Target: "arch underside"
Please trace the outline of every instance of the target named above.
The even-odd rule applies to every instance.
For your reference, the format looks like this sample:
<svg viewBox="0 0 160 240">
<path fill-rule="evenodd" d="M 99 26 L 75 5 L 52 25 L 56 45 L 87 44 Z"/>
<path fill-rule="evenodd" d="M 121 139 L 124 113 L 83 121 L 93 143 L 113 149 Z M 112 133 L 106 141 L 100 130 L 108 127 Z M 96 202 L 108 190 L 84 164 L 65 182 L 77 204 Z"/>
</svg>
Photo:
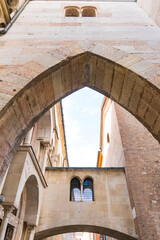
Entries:
<svg viewBox="0 0 160 240">
<path fill-rule="evenodd" d="M 142 123 L 160 143 L 160 90 L 146 79 L 134 72 L 128 68 L 101 56 L 95 54 L 90 52 L 85 52 L 78 55 L 65 59 L 42 73 L 31 81 L 12 98 L 0 113 L 1 120 L 0 125 L 1 136 L 0 139 L 3 144 L 1 144 L 0 148 L 2 163 L 1 167 L 2 177 L 7 166 L 17 148 L 27 132 L 40 118 L 47 111 L 60 100 L 70 94 L 86 86 L 87 86 L 103 94 L 116 102 L 128 111 Z"/>
<path fill-rule="evenodd" d="M 44 230 L 44 231 L 37 232 L 34 239 L 37 240 L 43 239 L 49 237 L 60 234 L 62 234 L 74 232 L 88 232 L 100 234 L 108 236 L 115 238 L 119 240 L 136 240 L 137 238 L 112 229 L 106 228 L 100 226 L 86 225 L 65 225 L 67 226 L 58 227 Z"/>
<path fill-rule="evenodd" d="M 39 202 L 39 189 L 38 182 L 35 176 L 33 175 L 31 175 L 26 182 L 25 187 L 26 185 L 27 194 L 26 207 L 25 216 L 24 220 L 26 221 L 28 225 L 36 225 L 37 223 L 38 208 Z"/>
</svg>

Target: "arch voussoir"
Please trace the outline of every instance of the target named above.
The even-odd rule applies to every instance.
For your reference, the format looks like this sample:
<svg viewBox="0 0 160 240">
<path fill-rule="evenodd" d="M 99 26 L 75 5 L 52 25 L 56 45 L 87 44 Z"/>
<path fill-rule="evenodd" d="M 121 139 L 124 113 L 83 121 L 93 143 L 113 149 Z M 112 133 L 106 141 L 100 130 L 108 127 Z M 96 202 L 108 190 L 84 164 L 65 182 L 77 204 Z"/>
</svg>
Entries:
<svg viewBox="0 0 160 240">
<path fill-rule="evenodd" d="M 54 72 L 52 73 L 52 77 L 53 89 L 55 98 L 54 99 L 55 101 L 59 101 L 57 100 L 60 99 L 64 94 L 65 96 L 66 91 L 66 87 L 65 85 L 64 78 L 62 78 L 62 69 L 60 69 L 62 68 L 58 69 Z"/>
<path fill-rule="evenodd" d="M 101 58 L 97 58 L 96 61 L 96 65 L 95 70 L 96 68 L 95 73 L 95 79 L 94 84 L 97 88 L 101 89 L 103 88 L 103 84 L 105 79 L 105 60 Z"/>
<path fill-rule="evenodd" d="M 151 100 L 153 97 L 154 91 L 153 91 L 151 86 L 147 85 L 145 85 L 142 93 L 141 96 L 137 111 L 138 115 L 139 115 L 143 118 L 145 115 L 147 111 L 150 104 Z"/>
<path fill-rule="evenodd" d="M 77 59 L 78 58 L 73 58 L 71 61 L 71 75 L 72 81 L 71 79 L 72 83 L 72 90 L 74 91 L 78 89 L 79 89 L 79 73 L 78 75 L 79 71 L 79 58 Z"/>
<path fill-rule="evenodd" d="M 132 90 L 128 106 L 128 109 L 130 109 L 130 112 L 135 115 L 137 114 L 137 112 L 139 104 L 141 97 L 141 96 L 143 93 L 145 85 L 145 81 L 140 77 L 137 76 L 137 78 L 135 80 Z"/>
<path fill-rule="evenodd" d="M 126 70 L 126 74 L 125 75 L 123 84 L 120 97 L 119 99 L 119 103 L 126 108 L 128 107 L 132 92 L 137 76 L 138 75 L 133 72 L 129 70 Z"/>
<path fill-rule="evenodd" d="M 115 65 L 115 63 L 111 61 L 107 60 L 105 62 L 105 75 L 102 88 L 104 92 L 108 93 L 108 96 L 110 96 L 112 85 L 114 71 Z"/>
<path fill-rule="evenodd" d="M 125 78 L 126 70 L 125 68 L 119 65 L 115 65 L 113 76 L 111 87 L 111 91 L 110 95 L 111 99 L 116 100 L 114 101 L 119 102 L 120 97 L 121 95 L 123 84 Z"/>
<path fill-rule="evenodd" d="M 90 53 L 88 52 L 86 52 L 80 55 L 79 56 L 79 62 L 78 66 L 79 72 L 79 88 L 81 88 L 85 86 L 88 86 L 90 79 L 90 73 L 91 75 L 90 67 L 91 67 L 89 63 L 90 55 Z"/>
<path fill-rule="evenodd" d="M 72 90 L 72 66 L 71 61 L 73 60 L 69 61 L 68 62 L 68 63 L 61 67 L 61 76 L 58 77 L 62 79 L 60 80 L 58 81 L 61 81 L 61 87 L 62 91 L 66 94 L 71 92 Z"/>
</svg>

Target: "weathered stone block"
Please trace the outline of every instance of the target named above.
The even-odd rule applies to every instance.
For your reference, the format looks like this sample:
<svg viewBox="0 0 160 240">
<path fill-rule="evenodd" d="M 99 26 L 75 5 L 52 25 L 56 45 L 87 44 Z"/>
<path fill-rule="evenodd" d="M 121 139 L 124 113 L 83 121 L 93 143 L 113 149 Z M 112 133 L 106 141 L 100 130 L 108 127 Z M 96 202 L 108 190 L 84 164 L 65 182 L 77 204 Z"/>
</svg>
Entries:
<svg viewBox="0 0 160 240">
<path fill-rule="evenodd" d="M 55 100 L 54 91 L 53 85 L 52 74 L 49 74 L 48 76 L 42 79 L 43 84 L 44 92 L 46 103 L 48 105 L 49 105 Z"/>
<path fill-rule="evenodd" d="M 104 75 L 105 75 L 103 83 L 103 91 L 107 93 L 107 96 L 110 96 L 112 84 L 114 72 L 115 63 L 111 62 L 113 61 L 106 60 L 105 63 L 105 68 Z"/>
<path fill-rule="evenodd" d="M 131 98 L 131 94 L 133 90 L 133 87 L 137 78 L 137 75 L 131 71 L 127 70 L 126 73 L 125 78 L 124 76 L 124 81 L 121 94 L 119 101 L 122 106 L 127 107 L 128 107 L 130 98 Z"/>
<path fill-rule="evenodd" d="M 123 84 L 126 72 L 126 69 L 118 65 L 115 65 L 113 77 L 113 80 L 111 90 L 111 98 L 116 101 L 118 102 L 121 95 Z"/>
<path fill-rule="evenodd" d="M 143 92 L 143 88 L 144 90 L 145 83 L 142 79 L 142 77 L 141 79 L 140 77 L 136 79 L 133 89 L 129 103 L 128 108 L 129 106 L 130 111 L 134 114 L 137 112 L 138 106 L 140 101 L 141 95 Z"/>
<path fill-rule="evenodd" d="M 66 92 L 65 90 L 67 86 L 65 86 L 65 82 L 63 81 L 66 81 L 65 78 L 66 80 L 65 75 L 64 77 L 62 73 L 63 69 L 60 69 L 56 70 L 56 71 L 52 73 L 53 85 L 54 91 L 55 101 L 57 101 L 63 96 L 67 93 Z"/>
<path fill-rule="evenodd" d="M 63 83 L 63 87 L 64 89 L 63 90 L 65 94 L 66 94 L 72 91 L 72 70 L 71 72 L 72 68 L 71 61 L 69 60 L 64 61 L 64 64 L 65 62 L 64 66 L 61 67 L 61 76 L 62 80 L 60 81 Z"/>
<path fill-rule="evenodd" d="M 96 71 L 95 84 L 96 88 L 102 90 L 103 88 L 103 84 L 105 76 L 105 66 L 106 68 L 105 64 L 105 60 L 100 58 L 97 59 L 96 67 Z"/>
</svg>

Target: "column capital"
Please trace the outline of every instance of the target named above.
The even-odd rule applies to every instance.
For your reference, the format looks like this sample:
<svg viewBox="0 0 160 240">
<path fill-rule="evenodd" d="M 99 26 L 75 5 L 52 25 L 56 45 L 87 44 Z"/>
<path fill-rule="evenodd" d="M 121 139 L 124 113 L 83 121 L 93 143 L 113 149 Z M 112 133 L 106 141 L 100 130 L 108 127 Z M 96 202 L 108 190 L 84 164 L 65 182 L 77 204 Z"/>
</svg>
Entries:
<svg viewBox="0 0 160 240">
<path fill-rule="evenodd" d="M 43 140 L 43 145 L 46 151 L 47 149 L 49 152 L 50 147 L 50 143 L 47 141 L 48 142 L 44 141 Z"/>
<path fill-rule="evenodd" d="M 3 205 L 4 210 L 4 214 L 12 213 L 12 211 L 16 208 L 12 205 Z"/>
<path fill-rule="evenodd" d="M 27 230 L 30 232 L 34 230 L 35 230 L 36 226 L 37 225 L 27 225 Z"/>
</svg>

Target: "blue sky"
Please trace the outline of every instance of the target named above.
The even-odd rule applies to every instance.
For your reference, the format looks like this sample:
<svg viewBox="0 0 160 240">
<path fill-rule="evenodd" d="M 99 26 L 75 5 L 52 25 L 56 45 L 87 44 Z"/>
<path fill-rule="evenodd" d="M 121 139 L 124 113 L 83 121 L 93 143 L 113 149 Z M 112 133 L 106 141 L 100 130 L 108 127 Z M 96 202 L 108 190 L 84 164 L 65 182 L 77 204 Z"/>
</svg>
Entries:
<svg viewBox="0 0 160 240">
<path fill-rule="evenodd" d="M 103 95 L 89 88 L 86 87 L 72 94 L 62 100 L 64 118 L 65 130 L 67 143 L 67 147 L 69 163 L 70 167 L 96 167 L 97 161 L 97 154 L 99 149 L 100 129 L 100 117 L 101 107 L 103 99 Z"/>
</svg>

